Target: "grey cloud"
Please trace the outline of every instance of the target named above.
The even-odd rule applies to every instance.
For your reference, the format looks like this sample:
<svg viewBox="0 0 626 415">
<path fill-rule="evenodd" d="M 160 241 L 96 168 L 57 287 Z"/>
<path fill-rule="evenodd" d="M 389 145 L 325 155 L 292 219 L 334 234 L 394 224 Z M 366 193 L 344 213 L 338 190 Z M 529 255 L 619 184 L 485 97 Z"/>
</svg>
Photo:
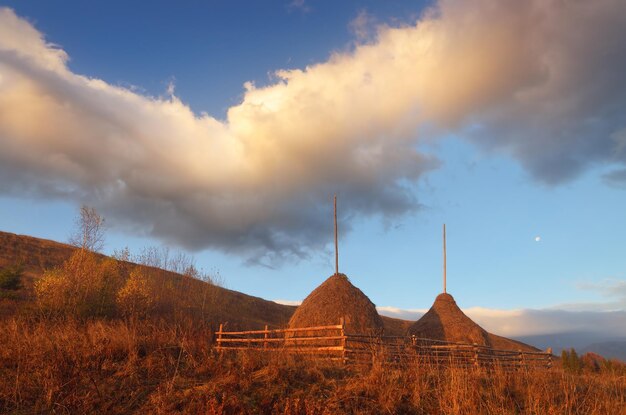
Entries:
<svg viewBox="0 0 626 415">
<path fill-rule="evenodd" d="M 553 184 L 573 179 L 588 167 L 601 164 L 626 164 L 626 153 L 619 151 L 614 135 L 626 127 L 626 36 L 621 28 L 626 27 L 626 9 L 620 1 L 589 2 L 535 2 L 534 13 L 529 14 L 528 46 L 531 50 L 530 57 L 536 64 L 536 76 L 521 84 L 496 107 L 490 107 L 476 115 L 480 127 L 470 135 L 471 139 L 489 148 L 503 151 L 518 159 L 539 180 Z"/>
</svg>

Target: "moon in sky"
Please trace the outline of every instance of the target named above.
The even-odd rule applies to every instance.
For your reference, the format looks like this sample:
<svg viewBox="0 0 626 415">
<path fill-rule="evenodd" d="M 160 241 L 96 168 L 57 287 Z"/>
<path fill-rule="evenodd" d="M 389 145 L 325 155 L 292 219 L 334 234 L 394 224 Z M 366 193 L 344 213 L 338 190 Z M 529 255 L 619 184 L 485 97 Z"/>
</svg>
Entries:
<svg viewBox="0 0 626 415">
<path fill-rule="evenodd" d="M 535 242 L 539 242 L 541 241 L 541 237 L 539 236 L 537 236 L 534 238 Z"/>
</svg>

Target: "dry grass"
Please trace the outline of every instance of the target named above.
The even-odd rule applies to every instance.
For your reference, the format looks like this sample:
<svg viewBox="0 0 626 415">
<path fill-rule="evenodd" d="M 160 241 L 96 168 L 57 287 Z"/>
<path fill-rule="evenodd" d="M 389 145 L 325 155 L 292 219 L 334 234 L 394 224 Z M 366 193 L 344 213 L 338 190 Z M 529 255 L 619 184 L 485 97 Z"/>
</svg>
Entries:
<svg viewBox="0 0 626 415">
<path fill-rule="evenodd" d="M 512 372 L 438 368 L 417 363 L 391 367 L 376 360 L 372 365 L 358 367 L 278 353 L 265 354 L 243 353 L 220 356 L 212 352 L 210 332 L 193 324 L 173 326 L 166 323 L 145 322 L 139 325 L 131 321 L 95 321 L 79 323 L 73 320 L 35 321 L 14 318 L 0 321 L 0 413 L 121 413 L 257 414 L 261 413 L 298 414 L 623 414 L 626 407 L 626 374 L 623 369 L 609 373 L 575 375 L 560 370 Z"/>
<path fill-rule="evenodd" d="M 313 291 L 309 295 L 295 311 L 289 322 L 289 328 L 296 328 L 331 325 L 339 323 L 340 318 L 344 318 L 347 333 L 352 333 L 368 334 L 382 331 L 384 327 L 383 321 L 376 310 L 375 306 L 363 292 L 349 282 L 348 277 L 343 274 L 334 274 Z"/>
</svg>

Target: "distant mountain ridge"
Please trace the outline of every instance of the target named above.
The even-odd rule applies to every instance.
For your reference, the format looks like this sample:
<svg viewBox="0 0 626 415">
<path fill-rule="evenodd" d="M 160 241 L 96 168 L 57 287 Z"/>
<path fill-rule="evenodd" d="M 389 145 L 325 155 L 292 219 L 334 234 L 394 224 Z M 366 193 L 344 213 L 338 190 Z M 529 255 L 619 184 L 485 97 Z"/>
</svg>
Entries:
<svg viewBox="0 0 626 415">
<path fill-rule="evenodd" d="M 598 354 L 606 358 L 613 359 L 618 359 L 626 363 L 626 339 L 622 340 L 616 340 L 594 343 L 590 344 L 581 350 L 582 353 L 587 353 L 589 352 Z"/>
<path fill-rule="evenodd" d="M 514 338 L 523 342 L 533 344 L 540 348 L 552 347 L 555 354 L 560 354 L 563 349 L 569 349 L 573 348 L 580 354 L 590 352 L 596 353 L 606 358 L 618 359 L 626 362 L 626 336 L 622 337 L 609 337 L 595 333 L 587 332 L 565 332 L 563 333 L 556 333 L 526 336 L 519 336 Z"/>
</svg>

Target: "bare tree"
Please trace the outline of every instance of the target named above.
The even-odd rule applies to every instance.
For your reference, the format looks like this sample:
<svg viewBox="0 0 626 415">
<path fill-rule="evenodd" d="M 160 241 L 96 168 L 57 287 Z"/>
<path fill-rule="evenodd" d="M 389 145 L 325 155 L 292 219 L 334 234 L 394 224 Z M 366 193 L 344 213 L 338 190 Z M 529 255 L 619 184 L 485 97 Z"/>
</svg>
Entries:
<svg viewBox="0 0 626 415">
<path fill-rule="evenodd" d="M 102 250 L 104 246 L 105 234 L 104 219 L 94 208 L 82 205 L 79 211 L 78 217 L 76 218 L 74 230 L 69 239 L 69 243 L 84 250 L 98 252 Z"/>
</svg>

